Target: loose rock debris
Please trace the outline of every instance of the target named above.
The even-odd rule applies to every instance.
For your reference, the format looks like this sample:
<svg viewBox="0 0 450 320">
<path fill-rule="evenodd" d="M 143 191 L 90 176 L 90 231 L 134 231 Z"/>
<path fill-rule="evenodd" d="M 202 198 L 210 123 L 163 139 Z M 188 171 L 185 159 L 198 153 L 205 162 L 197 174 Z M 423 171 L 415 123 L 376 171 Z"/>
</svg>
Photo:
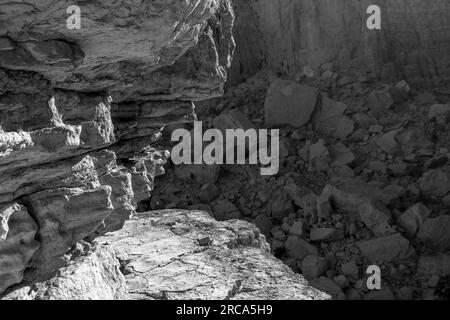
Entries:
<svg viewBox="0 0 450 320">
<path fill-rule="evenodd" d="M 325 85 L 306 67 L 302 80 L 275 79 L 269 74 L 261 73 L 227 93 L 220 103 L 221 108 L 212 108 L 217 101 L 197 103 L 197 114 L 200 119 L 220 128 L 217 119 L 225 119 L 234 128 L 279 128 L 281 169 L 277 176 L 261 177 L 254 166 L 226 166 L 198 169 L 200 175 L 206 175 L 208 171 L 220 172 L 218 176 L 200 181 L 194 177 L 187 180 L 179 180 L 180 172 L 192 172 L 186 167 L 169 167 L 166 175 L 158 180 L 153 199 L 158 199 L 162 206 L 206 210 L 219 219 L 243 219 L 254 223 L 268 239 L 273 253 L 295 271 L 303 274 L 313 286 L 326 292 L 336 299 L 442 299 L 450 286 L 450 204 L 449 119 L 450 97 L 446 104 L 436 105 L 433 91 L 416 91 L 405 81 L 380 85 L 374 82 L 340 81 L 339 77 L 330 85 Z M 374 292 L 366 287 L 367 267 L 374 264 L 382 268 L 382 290 Z M 177 186 L 176 191 L 171 192 L 172 186 Z"/>
</svg>

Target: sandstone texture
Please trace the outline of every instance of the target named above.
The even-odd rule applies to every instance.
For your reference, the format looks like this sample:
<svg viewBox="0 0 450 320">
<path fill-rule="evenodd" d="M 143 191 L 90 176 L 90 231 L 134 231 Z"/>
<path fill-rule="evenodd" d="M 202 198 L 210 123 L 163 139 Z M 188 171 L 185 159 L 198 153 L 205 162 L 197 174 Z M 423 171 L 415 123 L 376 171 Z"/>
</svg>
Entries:
<svg viewBox="0 0 450 320">
<path fill-rule="evenodd" d="M 67 266 L 59 270 L 56 276 L 49 280 L 18 289 L 6 295 L 3 299 L 25 300 L 74 299 L 78 300 L 93 299 L 127 299 L 138 300 L 173 299 L 230 299 L 234 300 L 263 299 L 320 300 L 329 299 L 329 296 L 311 287 L 301 275 L 296 274 L 280 261 L 270 254 L 270 249 L 264 237 L 255 226 L 243 221 L 233 220 L 218 223 L 206 213 L 199 211 L 164 210 L 138 214 L 131 220 L 127 221 L 122 229 L 97 238 L 94 246 L 79 244 L 71 253 L 71 258 Z"/>
<path fill-rule="evenodd" d="M 226 0 L 202 0 L 193 2 L 165 1 L 98 1 L 90 2 L 48 1 L 0 2 L 0 292 L 19 282 L 45 281 L 70 262 L 66 253 L 79 241 L 92 239 L 107 232 L 117 230 L 135 213 L 140 201 L 150 197 L 155 177 L 164 173 L 163 167 L 169 156 L 168 152 L 150 147 L 159 138 L 162 127 L 192 121 L 195 117 L 193 101 L 221 95 L 234 49 L 232 30 L 234 15 L 230 2 Z M 81 29 L 69 29 L 66 24 L 68 6 L 78 4 L 81 10 Z"/>
</svg>

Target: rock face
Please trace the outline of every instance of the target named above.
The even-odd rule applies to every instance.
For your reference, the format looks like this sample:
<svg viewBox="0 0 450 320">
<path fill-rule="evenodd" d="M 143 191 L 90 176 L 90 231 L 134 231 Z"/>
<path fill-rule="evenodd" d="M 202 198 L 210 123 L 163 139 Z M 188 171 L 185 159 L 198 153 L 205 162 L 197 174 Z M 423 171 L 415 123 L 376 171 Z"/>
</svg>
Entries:
<svg viewBox="0 0 450 320">
<path fill-rule="evenodd" d="M 127 222 L 121 230 L 97 239 L 97 242 L 111 245 L 122 263 L 130 299 L 308 299 L 323 299 L 327 296 L 309 287 L 303 277 L 296 275 L 286 266 L 270 254 L 270 248 L 256 227 L 246 222 L 235 220 L 217 222 L 204 212 L 192 211 L 166 210 L 141 214 L 134 219 Z"/>
<path fill-rule="evenodd" d="M 365 67 L 378 75 L 386 77 L 396 74 L 411 81 L 418 81 L 438 79 L 449 79 L 450 70 L 447 58 L 450 52 L 450 44 L 447 31 L 450 26 L 450 11 L 447 0 L 431 0 L 391 1 L 387 0 L 365 1 L 292 0 L 287 2 L 280 0 L 233 0 L 237 17 L 235 34 L 237 43 L 236 62 L 233 67 L 232 80 L 255 74 L 262 67 L 266 66 L 294 74 L 301 74 L 304 66 L 310 66 L 317 70 L 323 63 L 332 62 L 342 71 L 350 71 L 354 67 Z M 378 5 L 381 9 L 381 30 L 369 30 L 365 24 L 368 17 L 367 10 L 370 5 Z"/>
<path fill-rule="evenodd" d="M 55 4 L 50 1 L 35 1 L 31 0 L 18 3 L 7 3 L 2 5 L 1 28 L 0 35 L 3 45 L 0 52 L 0 67 L 9 69 L 33 71 L 42 74 L 56 87 L 68 90 L 85 91 L 109 91 L 113 93 L 116 101 L 129 100 L 148 100 L 146 96 L 170 98 L 179 97 L 190 99 L 220 94 L 234 45 L 231 35 L 233 16 L 228 0 L 203 0 L 191 2 L 170 1 L 166 2 L 126 1 L 97 1 L 90 3 L 80 3 L 81 19 L 81 28 L 73 30 L 67 28 L 66 19 L 70 17 L 66 12 L 71 3 L 64 0 Z M 199 73 L 194 72 L 193 65 L 200 68 Z M 222 31 L 218 33 L 219 25 Z"/>
<path fill-rule="evenodd" d="M 168 299 L 328 299 L 328 296 L 310 287 L 301 275 L 295 274 L 279 260 L 273 257 L 264 236 L 251 224 L 238 220 L 223 222 L 217 222 L 206 213 L 199 211 L 165 210 L 139 214 L 131 220 L 127 221 L 122 229 L 96 239 L 97 244 L 94 248 L 86 249 L 80 245 L 74 252 L 68 266 L 60 270 L 56 276 L 50 280 L 19 289 L 8 294 L 4 299 L 137 299 L 141 300 Z"/>
<path fill-rule="evenodd" d="M 46 281 L 34 283 L 30 286 L 26 286 L 14 291 L 2 298 L 6 300 L 110 300 L 127 299 L 127 294 L 126 285 L 124 277 L 120 270 L 119 262 L 116 258 L 114 251 L 108 246 L 100 246 L 92 248 L 85 248 L 80 244 L 75 251 L 78 253 L 73 256 L 66 266 L 59 270 L 56 276 Z"/>
<path fill-rule="evenodd" d="M 0 219 L 1 223 L 0 228 L 0 291 L 1 292 L 11 285 L 22 281 L 24 271 L 29 265 L 34 254 L 39 247 L 39 243 L 35 239 L 38 227 L 34 220 L 31 217 L 25 207 L 17 203 L 0 207 Z"/>
<path fill-rule="evenodd" d="M 229 0 L 171 1 L 110 1 L 78 2 L 81 12 L 81 29 L 67 28 L 67 8 L 74 3 L 30 0 L 18 3 L 0 1 L 0 289 L 0 293 L 12 284 L 40 280 L 45 281 L 70 262 L 65 254 L 76 242 L 119 229 L 134 214 L 139 201 L 149 199 L 155 177 L 164 173 L 163 167 L 169 156 L 168 152 L 150 148 L 164 126 L 192 121 L 195 117 L 193 101 L 218 96 L 222 93 L 234 48 L 232 32 L 234 14 Z"/>
</svg>

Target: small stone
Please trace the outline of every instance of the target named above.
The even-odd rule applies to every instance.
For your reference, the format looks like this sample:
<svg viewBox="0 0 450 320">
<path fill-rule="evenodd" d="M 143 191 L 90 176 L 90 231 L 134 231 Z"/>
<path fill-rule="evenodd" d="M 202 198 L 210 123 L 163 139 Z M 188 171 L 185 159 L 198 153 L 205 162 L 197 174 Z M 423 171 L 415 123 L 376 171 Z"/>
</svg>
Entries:
<svg viewBox="0 0 450 320">
<path fill-rule="evenodd" d="M 300 156 L 306 161 L 308 161 L 309 167 L 309 171 L 313 172 L 320 171 L 326 171 L 329 167 L 331 162 L 331 158 L 328 150 L 325 146 L 323 140 L 319 140 L 317 143 L 308 145 L 308 143 L 300 152 Z"/>
<path fill-rule="evenodd" d="M 286 125 L 289 125 L 296 128 L 302 127 L 308 123 L 315 108 L 318 96 L 318 89 L 312 87 L 301 85 L 293 81 L 283 80 L 276 80 L 271 85 L 267 93 L 265 103 L 265 122 L 268 127 L 274 127 Z"/>
<path fill-rule="evenodd" d="M 289 232 L 289 234 L 301 237 L 305 237 L 306 230 L 307 228 L 307 224 L 302 221 L 297 221 L 290 227 Z"/>
<path fill-rule="evenodd" d="M 381 161 L 370 161 L 369 164 L 369 169 L 374 170 L 372 171 L 379 172 L 385 174 L 387 169 L 386 163 Z"/>
<path fill-rule="evenodd" d="M 320 242 L 332 242 L 343 239 L 344 238 L 344 234 L 342 230 L 338 230 L 334 228 L 312 228 L 310 232 L 310 239 L 311 241 Z"/>
<path fill-rule="evenodd" d="M 198 244 L 201 246 L 207 246 L 211 244 L 212 243 L 212 239 L 208 236 L 197 240 Z"/>
<path fill-rule="evenodd" d="M 369 126 L 369 133 L 375 133 L 373 134 L 381 133 L 383 131 L 383 127 L 380 125 L 376 124 Z"/>
<path fill-rule="evenodd" d="M 400 145 L 397 142 L 395 138 L 398 133 L 398 130 L 395 130 L 388 132 L 381 136 L 376 138 L 375 141 L 376 145 L 382 150 L 388 154 L 392 155 L 396 154 L 399 150 Z"/>
<path fill-rule="evenodd" d="M 287 216 L 291 213 L 295 211 L 294 206 L 293 208 L 292 200 L 290 199 L 286 196 L 280 196 L 273 201 L 271 205 L 271 214 L 273 218 L 280 220 Z"/>
<path fill-rule="evenodd" d="M 220 191 L 218 187 L 217 187 L 213 184 L 205 184 L 201 189 L 199 193 L 199 198 L 205 203 L 209 203 L 219 197 L 220 193 Z"/>
<path fill-rule="evenodd" d="M 425 255 L 419 257 L 418 266 L 417 270 L 420 274 L 431 275 L 438 275 L 443 277 L 450 276 L 450 254 L 438 254 L 436 255 Z"/>
<path fill-rule="evenodd" d="M 299 260 L 303 260 L 306 256 L 311 255 L 319 255 L 318 249 L 304 240 L 297 236 L 290 235 L 292 236 L 289 236 L 285 244 L 286 252 L 288 257 L 294 258 Z"/>
<path fill-rule="evenodd" d="M 367 100 L 367 104 L 369 108 L 376 117 L 378 117 L 382 116 L 386 113 L 387 109 L 388 111 L 394 103 L 394 101 L 390 93 L 389 92 L 389 88 L 385 87 L 387 88 L 385 88 L 381 90 L 377 90 L 370 93 Z"/>
<path fill-rule="evenodd" d="M 380 290 L 371 291 L 364 296 L 364 300 L 395 300 L 395 297 L 391 290 L 387 287 L 385 287 Z"/>
<path fill-rule="evenodd" d="M 408 167 L 406 163 L 397 163 L 395 164 L 389 165 L 388 170 L 390 173 L 392 175 L 396 177 L 401 177 L 407 175 L 408 171 Z"/>
<path fill-rule="evenodd" d="M 271 249 L 274 254 L 276 255 L 281 251 L 284 249 L 284 242 L 282 241 L 277 240 L 273 240 L 271 245 Z"/>
<path fill-rule="evenodd" d="M 238 110 L 234 109 L 225 112 L 213 119 L 214 128 L 219 129 L 224 135 L 227 129 L 242 129 L 246 130 L 251 129 L 256 129 L 255 125 L 249 120 L 247 116 Z"/>
<path fill-rule="evenodd" d="M 191 180 L 193 179 L 199 183 L 204 184 L 210 183 L 211 184 L 215 184 L 219 178 L 220 170 L 220 166 L 216 165 L 202 165 L 191 164 L 187 165 L 180 165 L 175 167 L 175 173 L 176 177 L 185 180 Z"/>
<path fill-rule="evenodd" d="M 276 230 L 272 230 L 271 232 L 272 234 L 274 239 L 281 241 L 285 241 L 287 238 L 285 233 L 278 227 L 277 226 Z"/>
<path fill-rule="evenodd" d="M 404 213 L 397 218 L 396 224 L 403 229 L 410 238 L 413 238 L 418 232 L 420 227 L 424 222 L 430 215 L 430 210 L 426 206 L 421 203 L 419 203 L 408 209 L 408 210 Z"/>
<path fill-rule="evenodd" d="M 417 237 L 424 243 L 426 247 L 436 251 L 443 251 L 450 250 L 450 215 L 444 215 L 436 218 L 429 219 L 424 222 L 421 226 Z"/>
<path fill-rule="evenodd" d="M 398 82 L 395 86 L 397 88 L 402 90 L 407 93 L 411 92 L 410 91 L 410 87 L 409 84 L 404 80 L 402 80 Z"/>
<path fill-rule="evenodd" d="M 440 279 L 441 278 L 437 275 L 432 275 L 428 280 L 428 286 L 431 288 L 436 288 L 439 283 Z"/>
<path fill-rule="evenodd" d="M 349 285 L 349 281 L 346 276 L 342 275 L 337 275 L 339 276 L 334 277 L 333 281 L 343 289 L 347 288 Z"/>
<path fill-rule="evenodd" d="M 315 255 L 309 255 L 303 259 L 301 266 L 302 273 L 305 277 L 305 278 L 309 280 L 317 278 L 325 274 L 328 268 L 328 263 L 326 259 Z"/>
<path fill-rule="evenodd" d="M 450 167 L 449 166 L 438 169 L 434 169 L 429 171 L 425 173 L 419 181 L 419 188 L 423 195 L 430 198 L 437 198 L 445 196 L 446 194 L 450 192 Z"/>
<path fill-rule="evenodd" d="M 354 155 L 342 142 L 339 142 L 329 147 L 329 151 L 332 159 L 334 162 L 338 162 L 342 164 L 342 165 L 346 165 L 351 163 L 355 160 L 355 156 Z"/>
<path fill-rule="evenodd" d="M 450 114 L 450 104 L 436 104 L 432 106 L 431 105 L 428 118 L 431 119 L 436 119 L 438 123 L 444 124 L 446 120 L 446 116 Z"/>
<path fill-rule="evenodd" d="M 332 62 L 326 62 L 328 63 L 323 63 L 325 64 L 321 65 L 321 69 L 323 72 L 328 71 L 333 71 L 333 68 L 334 66 Z"/>
<path fill-rule="evenodd" d="M 342 289 L 338 285 L 328 278 L 322 276 L 322 277 L 315 279 L 312 280 L 308 283 L 312 286 L 320 290 L 329 294 L 334 298 L 332 299 L 345 299 L 345 295 L 343 294 Z"/>
<path fill-rule="evenodd" d="M 346 299 L 349 300 L 362 300 L 364 296 L 364 294 L 361 290 L 353 288 L 351 288 L 347 290 L 346 295 Z"/>
<path fill-rule="evenodd" d="M 369 240 L 358 242 L 357 245 L 360 250 L 362 256 L 367 259 L 371 262 L 382 262 L 401 261 L 409 259 L 414 256 L 414 251 L 410 245 L 409 241 L 402 236 L 402 235 L 398 233 L 392 235 L 380 238 L 376 238 Z"/>
<path fill-rule="evenodd" d="M 313 127 L 316 132 L 322 135 L 333 138 L 340 139 L 344 139 L 350 135 L 354 130 L 354 121 L 343 114 L 347 108 L 346 104 L 331 99 L 324 95 L 322 99 L 322 103 L 314 113 L 312 121 Z"/>
<path fill-rule="evenodd" d="M 322 195 L 318 197 L 317 198 L 317 213 L 319 218 L 322 219 L 328 219 L 331 215 L 333 211 L 333 210 L 329 201 L 329 199 L 326 195 Z"/>
<path fill-rule="evenodd" d="M 215 218 L 220 221 L 239 218 L 239 211 L 233 203 L 228 200 L 220 200 L 213 206 L 213 210 L 214 216 Z"/>
<path fill-rule="evenodd" d="M 343 274 L 353 280 L 357 280 L 359 276 L 359 269 L 355 261 L 351 261 L 341 265 L 341 270 Z"/>
</svg>

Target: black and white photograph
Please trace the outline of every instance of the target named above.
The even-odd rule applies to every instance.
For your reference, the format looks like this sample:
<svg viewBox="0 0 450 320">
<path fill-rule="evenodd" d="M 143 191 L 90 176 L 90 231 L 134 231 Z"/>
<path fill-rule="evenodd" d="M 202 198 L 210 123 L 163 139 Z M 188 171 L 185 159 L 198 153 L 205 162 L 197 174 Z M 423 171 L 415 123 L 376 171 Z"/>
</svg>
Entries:
<svg viewBox="0 0 450 320">
<path fill-rule="evenodd" d="M 297 311 L 311 303 L 317 309 L 326 309 L 326 303 L 345 300 L 450 300 L 450 0 L 0 0 L 0 305 L 19 300 L 62 300 L 145 301 L 150 309 L 159 305 L 161 314 L 178 318 L 267 319 L 293 306 Z"/>
</svg>

